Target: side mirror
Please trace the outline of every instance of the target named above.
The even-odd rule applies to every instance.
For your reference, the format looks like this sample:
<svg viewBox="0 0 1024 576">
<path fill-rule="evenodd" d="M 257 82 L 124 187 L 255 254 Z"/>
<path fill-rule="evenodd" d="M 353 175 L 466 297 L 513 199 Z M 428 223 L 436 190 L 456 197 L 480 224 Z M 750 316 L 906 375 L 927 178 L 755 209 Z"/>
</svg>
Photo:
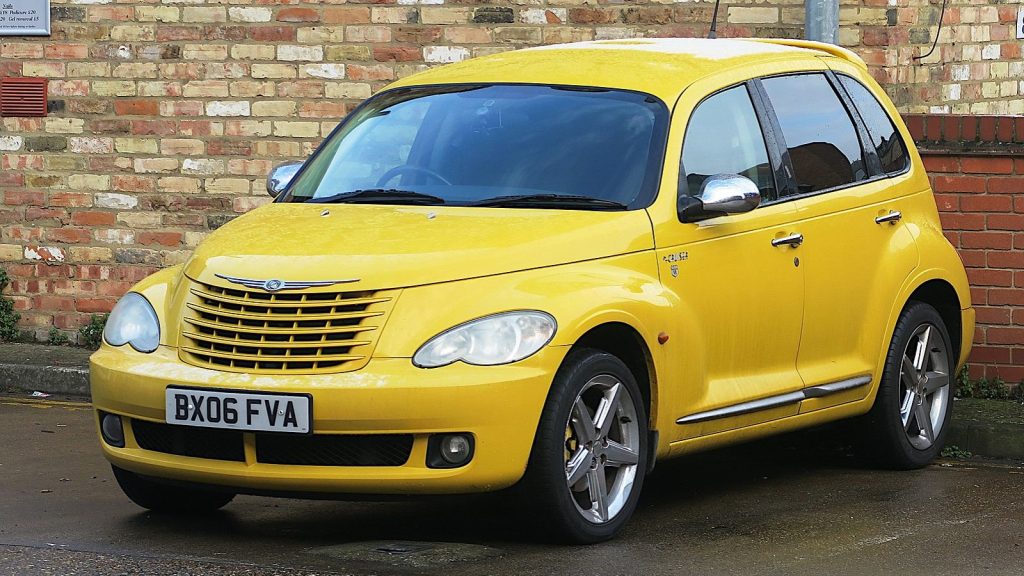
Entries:
<svg viewBox="0 0 1024 576">
<path fill-rule="evenodd" d="M 735 174 L 719 174 L 708 177 L 702 185 L 699 197 L 679 196 L 677 208 L 680 220 L 684 222 L 694 222 L 723 215 L 748 212 L 758 207 L 761 200 L 760 194 L 756 184 L 746 177 Z"/>
<path fill-rule="evenodd" d="M 303 164 L 302 162 L 293 161 L 278 165 L 271 170 L 267 180 L 267 190 L 269 195 L 275 198 L 286 189 Z"/>
</svg>

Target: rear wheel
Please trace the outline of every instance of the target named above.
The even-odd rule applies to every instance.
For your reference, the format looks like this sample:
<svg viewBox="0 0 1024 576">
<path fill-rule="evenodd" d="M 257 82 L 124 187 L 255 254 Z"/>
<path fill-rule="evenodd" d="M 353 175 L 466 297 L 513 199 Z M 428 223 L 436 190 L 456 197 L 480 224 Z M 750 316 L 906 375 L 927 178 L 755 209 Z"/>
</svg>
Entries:
<svg viewBox="0 0 1024 576">
<path fill-rule="evenodd" d="M 647 463 L 647 419 L 645 407 L 634 377 L 623 362 L 610 354 L 594 350 L 583 349 L 572 352 L 556 377 L 540 422 L 524 484 L 524 495 L 540 528 L 557 540 L 581 543 L 597 542 L 611 538 L 619 531 L 634 511 L 644 479 Z"/>
<path fill-rule="evenodd" d="M 156 512 L 176 514 L 200 514 L 214 511 L 228 504 L 235 497 L 234 493 L 182 487 L 155 482 L 131 472 L 112 465 L 113 473 L 121 489 L 130 500 L 139 506 Z"/>
<path fill-rule="evenodd" d="M 944 445 L 952 410 L 952 371 L 955 367 L 949 335 L 942 318 L 932 306 L 921 302 L 911 302 L 903 311 L 895 329 L 878 394 L 867 420 L 872 452 L 883 465 L 898 469 L 911 469 L 925 466 L 937 456 Z"/>
</svg>

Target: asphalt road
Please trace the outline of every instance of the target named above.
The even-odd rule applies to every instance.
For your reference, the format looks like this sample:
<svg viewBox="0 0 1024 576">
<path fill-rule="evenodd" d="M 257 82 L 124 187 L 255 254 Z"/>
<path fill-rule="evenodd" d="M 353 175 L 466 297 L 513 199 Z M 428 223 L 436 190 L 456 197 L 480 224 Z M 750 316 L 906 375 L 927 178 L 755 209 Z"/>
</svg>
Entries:
<svg viewBox="0 0 1024 576">
<path fill-rule="evenodd" d="M 0 575 L 160 575 L 311 574 L 580 575 L 631 574 L 769 575 L 1024 575 L 1024 463 L 944 462 L 916 472 L 873 471 L 846 454 L 840 442 L 819 433 L 804 434 L 660 464 L 647 486 L 637 514 L 618 540 L 590 547 L 561 547 L 537 543 L 515 515 L 515 506 L 506 498 L 490 496 L 406 502 L 368 503 L 285 500 L 241 496 L 217 515 L 196 519 L 157 516 L 135 507 L 119 491 L 97 445 L 89 409 L 83 405 L 37 402 L 0 397 Z"/>
</svg>

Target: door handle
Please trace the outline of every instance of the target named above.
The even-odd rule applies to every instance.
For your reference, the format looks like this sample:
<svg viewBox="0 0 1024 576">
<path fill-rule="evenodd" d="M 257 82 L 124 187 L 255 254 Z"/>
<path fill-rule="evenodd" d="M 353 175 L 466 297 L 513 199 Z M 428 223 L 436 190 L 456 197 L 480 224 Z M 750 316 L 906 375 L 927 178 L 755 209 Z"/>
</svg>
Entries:
<svg viewBox="0 0 1024 576">
<path fill-rule="evenodd" d="M 794 233 L 785 236 L 773 239 L 771 241 L 772 246 L 776 247 L 784 245 L 788 245 L 795 248 L 802 244 L 804 238 L 802 234 L 798 233 Z"/>
<path fill-rule="evenodd" d="M 889 223 L 894 225 L 901 220 L 902 216 L 901 212 L 893 210 L 890 210 L 889 214 L 882 215 L 875 218 L 875 223 L 878 224 Z"/>
</svg>

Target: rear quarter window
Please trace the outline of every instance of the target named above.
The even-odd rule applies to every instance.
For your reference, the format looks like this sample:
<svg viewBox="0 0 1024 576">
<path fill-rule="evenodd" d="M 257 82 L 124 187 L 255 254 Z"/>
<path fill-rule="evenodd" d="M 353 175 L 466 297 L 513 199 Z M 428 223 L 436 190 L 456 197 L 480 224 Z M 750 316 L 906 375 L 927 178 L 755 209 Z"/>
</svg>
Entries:
<svg viewBox="0 0 1024 576">
<path fill-rule="evenodd" d="M 908 166 L 908 156 L 906 148 L 891 118 L 870 90 L 858 81 L 851 77 L 839 74 L 840 81 L 856 107 L 870 135 L 871 145 L 875 150 L 880 161 L 883 171 L 889 174 L 901 172 Z"/>
</svg>

